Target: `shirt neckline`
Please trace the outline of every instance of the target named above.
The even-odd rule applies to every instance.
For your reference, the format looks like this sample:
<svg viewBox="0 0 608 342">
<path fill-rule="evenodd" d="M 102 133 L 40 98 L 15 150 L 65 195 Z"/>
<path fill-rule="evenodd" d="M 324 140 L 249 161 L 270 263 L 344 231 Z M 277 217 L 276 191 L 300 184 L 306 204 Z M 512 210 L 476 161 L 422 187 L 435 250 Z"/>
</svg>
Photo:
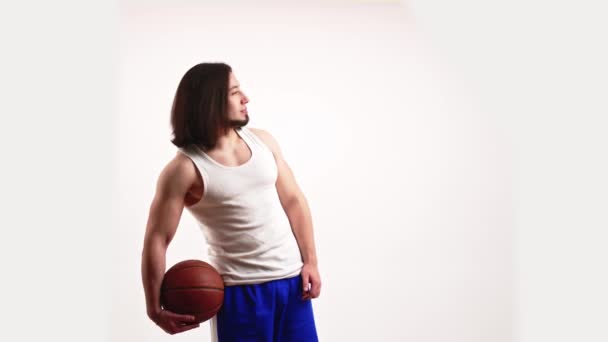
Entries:
<svg viewBox="0 0 608 342">
<path fill-rule="evenodd" d="M 228 166 L 220 163 L 212 158 L 196 145 L 194 145 L 197 151 L 198 151 L 207 159 L 214 164 L 221 168 L 228 169 L 237 169 L 242 168 L 246 166 L 251 162 L 254 157 L 254 153 L 253 149 L 247 139 L 242 133 L 242 128 L 234 130 L 244 142 L 250 151 L 250 157 L 247 161 L 242 164 L 235 166 Z"/>
</svg>

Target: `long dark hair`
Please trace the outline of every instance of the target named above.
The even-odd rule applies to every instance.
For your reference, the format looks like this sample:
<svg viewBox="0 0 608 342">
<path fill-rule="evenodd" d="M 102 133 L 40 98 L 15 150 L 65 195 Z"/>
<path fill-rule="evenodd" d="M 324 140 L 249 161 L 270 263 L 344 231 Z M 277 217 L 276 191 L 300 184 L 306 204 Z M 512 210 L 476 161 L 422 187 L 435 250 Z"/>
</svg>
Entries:
<svg viewBox="0 0 608 342">
<path fill-rule="evenodd" d="M 227 116 L 229 76 L 233 69 L 225 63 L 200 63 L 189 69 L 182 78 L 178 86 L 174 99 L 171 112 L 171 124 L 174 138 L 170 141 L 177 147 L 183 147 L 191 144 L 195 144 L 211 150 L 215 145 L 222 129 L 227 126 L 228 122 Z"/>
</svg>

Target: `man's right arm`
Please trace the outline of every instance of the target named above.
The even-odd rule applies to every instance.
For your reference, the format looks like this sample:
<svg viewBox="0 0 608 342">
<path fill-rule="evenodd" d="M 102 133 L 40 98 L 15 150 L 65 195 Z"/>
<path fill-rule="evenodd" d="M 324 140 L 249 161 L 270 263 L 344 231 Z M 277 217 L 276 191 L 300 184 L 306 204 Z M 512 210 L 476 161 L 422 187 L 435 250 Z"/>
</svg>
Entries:
<svg viewBox="0 0 608 342">
<path fill-rule="evenodd" d="M 191 162 L 185 156 L 177 155 L 162 171 L 157 182 L 155 195 L 150 208 L 143 245 L 141 270 L 146 302 L 147 313 L 150 318 L 168 333 L 172 334 L 190 329 L 199 325 L 187 325 L 193 321 L 194 317 L 186 315 L 179 315 L 162 311 L 160 303 L 160 288 L 164 276 L 166 264 L 166 251 L 177 229 L 183 211 L 185 197 L 196 177 L 196 172 Z"/>
</svg>

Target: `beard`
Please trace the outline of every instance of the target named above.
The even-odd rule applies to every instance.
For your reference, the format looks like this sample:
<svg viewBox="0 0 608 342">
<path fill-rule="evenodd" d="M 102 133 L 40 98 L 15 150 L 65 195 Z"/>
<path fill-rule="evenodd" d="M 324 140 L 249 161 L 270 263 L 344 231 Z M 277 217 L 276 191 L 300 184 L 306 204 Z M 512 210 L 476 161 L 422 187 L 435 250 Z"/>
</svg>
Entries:
<svg viewBox="0 0 608 342">
<path fill-rule="evenodd" d="M 249 121 L 249 117 L 247 114 L 246 119 L 240 120 L 229 120 L 228 123 L 229 127 L 232 128 L 240 128 L 247 125 Z"/>
</svg>

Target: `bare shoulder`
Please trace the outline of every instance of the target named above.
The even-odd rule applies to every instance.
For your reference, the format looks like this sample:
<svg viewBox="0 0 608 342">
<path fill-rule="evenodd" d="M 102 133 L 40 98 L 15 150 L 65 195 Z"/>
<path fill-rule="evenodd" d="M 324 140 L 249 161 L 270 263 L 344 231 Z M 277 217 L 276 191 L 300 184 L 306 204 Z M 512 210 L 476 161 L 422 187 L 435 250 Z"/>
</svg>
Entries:
<svg viewBox="0 0 608 342">
<path fill-rule="evenodd" d="M 157 186 L 159 191 L 166 194 L 169 193 L 185 194 L 194 185 L 197 180 L 197 172 L 191 160 L 186 156 L 179 152 L 177 152 L 173 159 L 168 162 L 164 167 L 159 176 Z"/>
<path fill-rule="evenodd" d="M 266 130 L 261 129 L 257 128 L 248 128 L 262 140 L 271 150 L 275 156 L 281 156 L 281 150 L 279 145 L 277 141 L 273 136 L 271 133 Z"/>
<path fill-rule="evenodd" d="M 252 127 L 248 129 L 250 130 L 254 133 L 260 138 L 264 140 L 274 140 L 274 137 L 266 130 L 258 128 L 254 128 Z"/>
</svg>

